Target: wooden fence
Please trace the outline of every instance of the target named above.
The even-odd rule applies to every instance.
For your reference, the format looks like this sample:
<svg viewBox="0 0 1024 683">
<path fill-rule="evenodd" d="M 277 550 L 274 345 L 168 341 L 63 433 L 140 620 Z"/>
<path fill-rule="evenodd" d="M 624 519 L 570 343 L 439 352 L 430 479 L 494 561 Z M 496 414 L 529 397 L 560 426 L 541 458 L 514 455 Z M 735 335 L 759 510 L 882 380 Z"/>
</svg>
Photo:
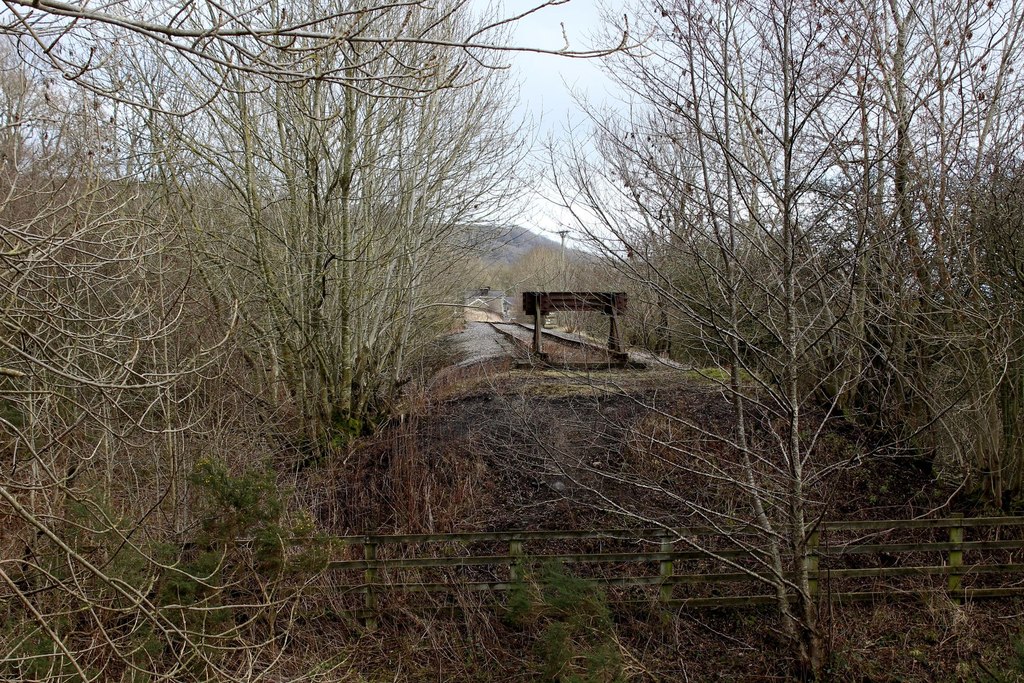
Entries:
<svg viewBox="0 0 1024 683">
<path fill-rule="evenodd" d="M 333 539 L 336 558 L 328 564 L 345 590 L 362 598 L 351 610 L 373 622 L 382 597 L 413 594 L 446 595 L 507 592 L 534 578 L 535 568 L 555 561 L 570 573 L 608 588 L 613 600 L 657 603 L 672 607 L 735 607 L 775 603 L 763 535 L 750 527 L 725 531 L 707 528 L 641 529 L 351 536 Z M 810 590 L 824 601 L 837 602 L 941 594 L 955 601 L 1024 595 L 1024 517 L 954 517 L 941 519 L 823 522 L 806 533 L 807 554 L 801 553 L 810 579 Z"/>
</svg>

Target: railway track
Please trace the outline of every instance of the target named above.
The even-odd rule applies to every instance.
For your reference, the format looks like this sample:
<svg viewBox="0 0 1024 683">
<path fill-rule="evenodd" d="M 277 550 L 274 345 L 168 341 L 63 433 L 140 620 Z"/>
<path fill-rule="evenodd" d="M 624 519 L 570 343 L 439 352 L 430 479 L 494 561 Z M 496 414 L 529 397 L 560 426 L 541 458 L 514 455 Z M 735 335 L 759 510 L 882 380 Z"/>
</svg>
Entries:
<svg viewBox="0 0 1024 683">
<path fill-rule="evenodd" d="M 517 352 L 518 365 L 531 367 L 540 364 L 556 367 L 571 369 L 625 368 L 640 369 L 647 367 L 646 364 L 630 360 L 627 354 L 617 354 L 605 347 L 567 334 L 549 330 L 541 330 L 544 337 L 544 353 L 536 354 L 532 352 L 534 330 L 533 326 L 513 321 L 506 323 L 489 322 L 493 329 L 510 341 Z"/>
</svg>

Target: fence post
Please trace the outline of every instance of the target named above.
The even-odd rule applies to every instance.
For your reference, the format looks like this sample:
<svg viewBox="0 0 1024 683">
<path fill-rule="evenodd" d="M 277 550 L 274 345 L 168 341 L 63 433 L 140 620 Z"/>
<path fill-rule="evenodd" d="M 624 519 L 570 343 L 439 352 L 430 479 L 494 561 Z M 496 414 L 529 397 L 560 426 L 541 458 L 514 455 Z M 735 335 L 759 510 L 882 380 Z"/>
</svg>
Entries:
<svg viewBox="0 0 1024 683">
<path fill-rule="evenodd" d="M 521 559 L 523 555 L 523 544 L 521 540 L 513 538 L 509 544 L 509 553 L 512 558 L 510 569 L 511 582 L 517 583 L 523 580 L 521 569 Z"/>
<path fill-rule="evenodd" d="M 814 598 L 819 594 L 819 557 L 818 549 L 820 537 L 820 530 L 816 528 L 808 537 L 807 541 L 806 552 L 804 559 L 804 564 L 808 582 L 809 597 Z"/>
<path fill-rule="evenodd" d="M 373 587 L 377 579 L 377 567 L 373 564 L 368 564 L 364 571 L 364 607 L 366 611 L 365 624 L 368 629 L 373 630 L 377 629 L 377 597 Z M 369 563 L 375 563 L 377 555 L 377 544 L 366 537 L 363 544 L 364 560 Z"/>
<path fill-rule="evenodd" d="M 673 589 L 673 584 L 668 582 L 674 574 L 674 565 L 671 558 L 667 560 L 661 560 L 659 567 L 659 575 L 662 581 L 659 593 L 659 600 L 664 603 L 670 602 Z M 672 553 L 674 549 L 674 544 L 670 534 L 666 532 L 660 544 L 660 553 Z"/>
<path fill-rule="evenodd" d="M 949 527 L 949 541 L 952 546 L 948 554 L 948 566 L 950 570 L 947 583 L 947 590 L 954 603 L 961 604 L 963 599 L 962 578 L 963 552 L 962 546 L 964 531 L 963 525 Z M 962 520 L 963 514 L 958 513 L 951 516 L 956 521 Z"/>
</svg>

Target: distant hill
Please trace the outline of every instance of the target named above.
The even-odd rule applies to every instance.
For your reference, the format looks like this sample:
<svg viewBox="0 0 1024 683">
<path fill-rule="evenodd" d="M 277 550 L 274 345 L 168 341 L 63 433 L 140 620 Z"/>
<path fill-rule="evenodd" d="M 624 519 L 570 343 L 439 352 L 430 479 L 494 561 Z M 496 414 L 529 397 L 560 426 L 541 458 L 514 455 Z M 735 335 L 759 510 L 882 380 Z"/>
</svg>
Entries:
<svg viewBox="0 0 1024 683">
<path fill-rule="evenodd" d="M 513 264 L 537 246 L 556 250 L 560 248 L 560 242 L 519 226 L 501 226 L 477 224 L 465 227 L 464 238 L 467 245 L 476 252 L 483 261 L 494 264 Z"/>
</svg>

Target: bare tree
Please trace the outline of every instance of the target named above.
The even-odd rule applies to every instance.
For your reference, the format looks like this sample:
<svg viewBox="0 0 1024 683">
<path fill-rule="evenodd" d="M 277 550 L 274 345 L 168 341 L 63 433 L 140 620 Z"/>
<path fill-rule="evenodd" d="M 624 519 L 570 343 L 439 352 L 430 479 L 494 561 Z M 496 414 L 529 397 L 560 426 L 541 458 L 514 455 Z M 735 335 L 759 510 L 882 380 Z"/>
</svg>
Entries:
<svg viewBox="0 0 1024 683">
<path fill-rule="evenodd" d="M 562 201 L 613 266 L 634 281 L 631 293 L 664 315 L 676 358 L 723 369 L 706 372 L 732 400 L 735 428 L 706 436 L 732 448 L 740 466 L 732 470 L 692 452 L 680 461 L 698 476 L 733 487 L 750 508 L 739 517 L 760 529 L 767 546 L 766 565 L 802 668 L 814 673 L 822 662 L 814 599 L 806 581 L 808 540 L 825 509 L 816 487 L 847 464 L 820 457 L 821 438 L 837 420 L 872 426 L 891 437 L 890 452 L 934 459 L 936 471 L 979 470 L 997 505 L 1018 467 L 1001 442 L 1016 433 L 1017 412 L 998 397 L 1013 389 L 1019 339 L 980 255 L 993 253 L 983 238 L 992 215 L 1016 215 L 1006 202 L 966 188 L 1004 186 L 990 174 L 994 159 L 1010 160 L 1020 144 L 1013 111 L 1021 91 L 1012 66 L 1019 56 L 1019 10 L 1013 2 L 968 7 L 950 3 L 804 7 L 785 2 L 704 5 L 682 2 L 649 4 L 640 27 L 653 36 L 642 51 L 609 57 L 608 70 L 630 96 L 630 115 L 592 112 L 598 163 L 580 146 L 557 161 Z M 671 491 L 696 516 L 721 525 L 737 514 L 730 506 L 712 508 L 686 491 Z M 672 416 L 685 429 L 708 430 Z"/>
<path fill-rule="evenodd" d="M 433 31 L 432 23 L 445 24 L 457 16 L 467 16 L 475 11 L 469 0 L 458 0 L 433 8 L 414 2 L 356 4 L 339 2 L 311 13 L 304 4 L 285 2 L 195 2 L 184 6 L 151 4 L 141 8 L 121 0 L 94 7 L 84 3 L 55 0 L 10 0 L 4 3 L 3 32 L 20 37 L 20 46 L 60 74 L 97 93 L 149 107 L 155 104 L 135 95 L 141 83 L 133 78 L 110 78 L 103 66 L 118 59 L 118 51 L 125 45 L 148 43 L 176 58 L 179 76 L 208 82 L 217 72 L 232 71 L 282 82 L 296 82 L 310 78 L 309 60 L 336 53 L 341 46 L 354 52 L 381 52 L 396 59 L 387 72 L 376 69 L 368 62 L 322 60 L 315 77 L 359 89 L 383 85 L 397 89 L 407 98 L 438 88 L 460 87 L 472 83 L 472 77 L 458 69 L 459 55 L 467 55 L 478 64 L 501 65 L 489 61 L 504 52 L 523 51 L 554 54 L 570 58 L 592 58 L 624 47 L 629 40 L 627 27 L 613 45 L 595 49 L 574 49 L 570 46 L 517 46 L 508 44 L 506 28 L 522 18 L 560 4 L 565 0 L 543 0 L 517 13 L 463 25 L 442 36 Z M 416 46 L 447 54 L 448 70 L 438 71 L 438 63 L 403 61 L 400 55 Z M 423 14 L 432 17 L 428 22 L 414 20 Z M 222 80 L 213 82 L 220 87 L 228 85 Z"/>
<path fill-rule="evenodd" d="M 161 149 L 163 175 L 176 190 L 173 205 L 196 228 L 188 231 L 206 281 L 217 299 L 242 301 L 250 352 L 269 370 L 268 381 L 284 386 L 303 417 L 312 443 L 364 429 L 364 420 L 386 412 L 424 340 L 450 325 L 450 311 L 429 305 L 455 299 L 453 291 L 461 283 L 447 274 L 469 255 L 460 250 L 462 226 L 488 216 L 513 185 L 521 143 L 506 114 L 511 95 L 500 74 L 467 57 L 453 65 L 450 52 L 424 44 L 385 49 L 340 44 L 332 51 L 319 53 L 310 80 L 263 87 L 240 73 L 223 73 L 235 95 L 217 100 L 185 123 L 173 118 L 159 120 L 151 132 L 152 149 Z M 404 98 L 405 87 L 378 82 L 354 88 L 325 78 L 342 63 L 387 73 L 405 63 L 433 63 L 436 71 L 420 80 L 421 98 Z M 441 24 L 426 12 L 405 22 L 423 22 L 439 40 L 464 30 L 465 18 L 453 16 Z M 472 76 L 473 85 L 462 88 L 436 87 L 450 68 Z M 219 226 L 205 225 L 211 210 L 224 216 Z M 332 8 L 310 8 L 313 17 Z M 217 203 L 230 209 L 220 214 Z"/>
<path fill-rule="evenodd" d="M 204 579 L 157 549 L 151 535 L 170 539 L 191 520 L 175 514 L 187 496 L 178 486 L 187 474 L 178 462 L 163 462 L 157 434 L 170 436 L 195 419 L 185 410 L 170 414 L 167 407 L 186 403 L 225 340 L 201 333 L 184 338 L 188 270 L 173 272 L 174 236 L 138 184 L 117 177 L 113 137 L 102 130 L 109 111 L 72 88 L 34 81 L 25 66 L 10 53 L 3 54 L 4 143 L 2 216 L 4 316 L 0 343 L 3 369 L 1 435 L 9 458 L 0 477 L 0 514 L 4 521 L 0 560 L 0 590 L 10 610 L 0 633 L 4 676 L 27 680 L 77 675 L 83 681 L 97 678 L 105 666 L 154 671 L 160 649 L 172 678 L 201 653 L 203 634 L 190 625 L 179 627 L 180 606 L 166 611 L 152 591 L 166 570 L 187 582 Z M 155 649 L 149 662 L 136 655 L 148 637 Z M 181 644 L 175 656 L 168 647 L 172 640 Z"/>
<path fill-rule="evenodd" d="M 467 222 L 487 217 L 514 185 L 520 138 L 506 116 L 512 97 L 498 64 L 511 17 L 479 18 L 467 3 L 358 5 L 345 2 L 158 6 L 103 5 L 9 2 L 0 19 L 7 37 L 0 81 L 0 255 L 5 306 L 0 342 L 0 432 L 11 459 L 0 478 L 0 590 L 7 613 L 0 634 L 3 675 L 18 679 L 137 677 L 170 680 L 245 680 L 277 675 L 289 642 L 292 611 L 320 555 L 283 543 L 285 536 L 311 533 L 306 520 L 282 501 L 272 476 L 259 472 L 280 451 L 272 431 L 297 413 L 312 447 L 327 450 L 385 417 L 422 356 L 422 344 L 452 324 L 447 306 L 463 259 L 461 232 Z M 284 427 L 280 441 L 302 442 Z"/>
<path fill-rule="evenodd" d="M 819 439 L 836 411 L 835 392 L 822 404 L 823 388 L 837 377 L 843 363 L 832 357 L 808 374 L 826 345 L 842 345 L 840 322 L 847 315 L 861 243 L 843 243 L 845 226 L 831 220 L 844 188 L 832 186 L 835 158 L 842 155 L 842 132 L 854 116 L 835 95 L 850 75 L 861 43 L 842 40 L 852 26 L 828 8 L 811 8 L 785 2 L 706 6 L 684 2 L 651 6 L 642 25 L 655 36 L 642 54 L 620 56 L 608 69 L 634 97 L 634 115 L 621 121 L 608 114 L 595 120 L 602 164 L 593 169 L 578 152 L 560 164 L 561 195 L 592 239 L 667 319 L 689 360 L 705 360 L 726 369 L 721 384 L 733 406 L 735 426 L 720 434 L 675 415 L 666 417 L 732 449 L 731 466 L 682 449 L 675 465 L 731 488 L 748 508 L 708 507 L 696 491 L 671 491 L 693 517 L 726 530 L 739 521 L 760 530 L 764 565 L 759 575 L 772 586 L 801 670 L 815 675 L 824 662 L 815 599 L 807 575 L 812 536 L 823 509 L 811 492 L 836 464 L 818 459 Z M 822 247 L 839 244 L 843 249 L 824 258 Z"/>
</svg>

